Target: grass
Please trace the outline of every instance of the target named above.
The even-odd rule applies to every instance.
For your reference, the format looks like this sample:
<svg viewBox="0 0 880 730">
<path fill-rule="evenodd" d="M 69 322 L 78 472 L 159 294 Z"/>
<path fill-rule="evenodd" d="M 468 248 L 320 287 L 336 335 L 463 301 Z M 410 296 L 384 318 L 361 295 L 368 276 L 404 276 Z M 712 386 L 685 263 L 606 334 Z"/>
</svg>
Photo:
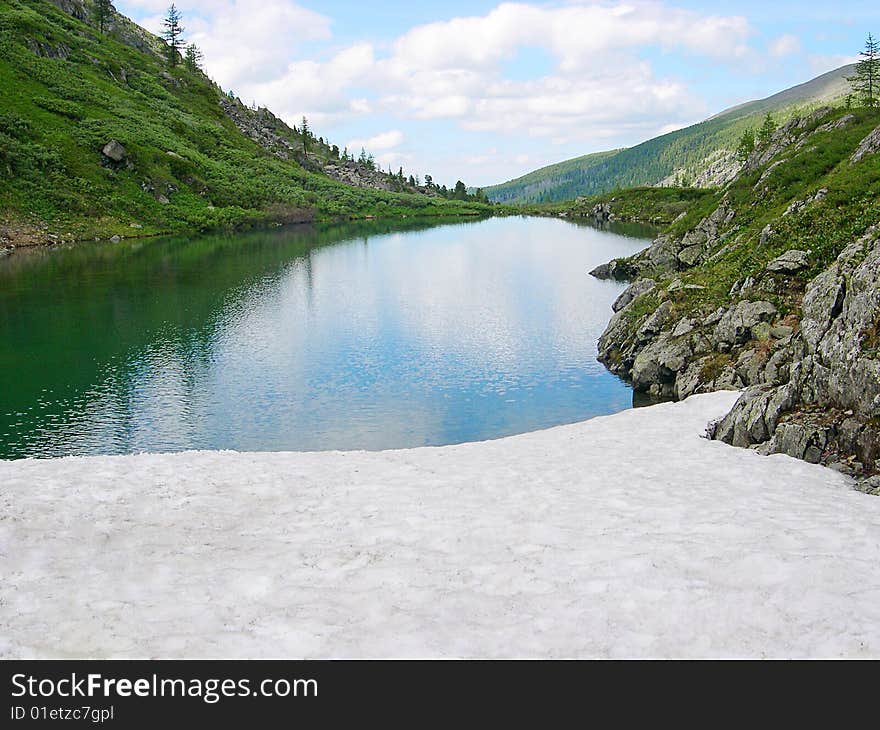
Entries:
<svg viewBox="0 0 880 730">
<path fill-rule="evenodd" d="M 700 371 L 700 377 L 703 382 L 713 382 L 719 378 L 730 365 L 732 361 L 731 355 L 724 353 L 713 353 L 702 365 Z"/>
</svg>

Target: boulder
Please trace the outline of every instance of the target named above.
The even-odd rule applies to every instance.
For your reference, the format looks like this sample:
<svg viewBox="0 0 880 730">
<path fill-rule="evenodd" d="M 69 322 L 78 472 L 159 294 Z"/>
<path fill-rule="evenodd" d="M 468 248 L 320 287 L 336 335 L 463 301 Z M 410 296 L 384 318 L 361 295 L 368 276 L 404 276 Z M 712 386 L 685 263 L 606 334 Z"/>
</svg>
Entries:
<svg viewBox="0 0 880 730">
<path fill-rule="evenodd" d="M 127 157 L 127 152 L 124 146 L 116 140 L 111 140 L 102 148 L 102 153 L 106 158 L 115 163 L 122 163 Z"/>
<path fill-rule="evenodd" d="M 604 280 L 609 280 L 626 281 L 632 279 L 636 273 L 626 260 L 620 259 L 615 259 L 608 263 L 598 266 L 589 272 L 591 276 Z"/>
<path fill-rule="evenodd" d="M 734 345 L 744 343 L 751 339 L 753 328 L 760 323 L 772 321 L 777 312 L 776 307 L 769 302 L 763 301 L 742 301 L 726 312 L 716 326 L 714 332 L 716 340 Z"/>
<path fill-rule="evenodd" d="M 774 273 L 792 274 L 804 270 L 810 266 L 808 253 L 801 250 L 793 249 L 786 252 L 766 265 L 767 271 Z"/>
<path fill-rule="evenodd" d="M 615 301 L 612 306 L 613 311 L 617 312 L 626 308 L 636 299 L 640 296 L 650 291 L 657 285 L 653 279 L 647 278 L 645 279 L 640 279 L 627 288 Z"/>
<path fill-rule="evenodd" d="M 794 330 L 792 327 L 785 325 L 776 325 L 771 328 L 770 334 L 774 339 L 781 340 L 791 336 Z"/>
</svg>

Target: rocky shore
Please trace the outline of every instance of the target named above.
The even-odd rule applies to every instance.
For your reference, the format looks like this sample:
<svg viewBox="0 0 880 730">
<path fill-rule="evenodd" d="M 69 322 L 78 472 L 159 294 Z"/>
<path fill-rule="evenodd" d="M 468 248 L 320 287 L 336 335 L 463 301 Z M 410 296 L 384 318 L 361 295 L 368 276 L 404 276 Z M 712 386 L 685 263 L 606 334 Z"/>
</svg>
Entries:
<svg viewBox="0 0 880 730">
<path fill-rule="evenodd" d="M 720 192 L 717 206 L 686 232 L 661 234 L 648 249 L 629 259 L 612 261 L 591 272 L 594 276 L 633 281 L 614 304 L 614 314 L 599 344 L 599 359 L 614 372 L 632 381 L 634 388 L 662 399 L 683 399 L 693 394 L 722 389 L 744 389 L 731 411 L 709 429 L 712 438 L 766 454 L 781 453 L 828 466 L 859 479 L 862 490 L 880 493 L 880 224 L 866 226 L 840 251 L 830 250 L 821 237 L 829 186 L 823 184 L 803 198 L 785 201 L 786 192 L 774 188 L 774 174 L 798 163 L 798 152 L 807 152 L 852 122 L 852 115 L 837 117 L 828 108 L 780 127 L 767 148 L 756 149 L 730 187 Z M 877 164 L 880 126 L 859 141 L 835 170 L 836 179 L 866 174 L 858 165 Z M 815 246 L 786 247 L 792 230 L 807 230 L 796 243 L 810 242 L 810 225 Z M 718 295 L 720 285 L 731 284 L 725 295 Z"/>
</svg>

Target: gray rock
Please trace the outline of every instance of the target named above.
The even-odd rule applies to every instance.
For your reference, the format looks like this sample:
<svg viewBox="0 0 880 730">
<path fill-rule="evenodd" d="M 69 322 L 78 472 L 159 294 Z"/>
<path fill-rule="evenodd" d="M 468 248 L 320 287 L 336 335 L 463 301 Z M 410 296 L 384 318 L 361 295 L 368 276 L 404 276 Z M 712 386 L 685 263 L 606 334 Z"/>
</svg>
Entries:
<svg viewBox="0 0 880 730">
<path fill-rule="evenodd" d="M 661 304 L 645 321 L 637 331 L 637 335 L 643 340 L 648 340 L 660 333 L 666 320 L 671 307 L 670 302 L 666 301 Z"/>
<path fill-rule="evenodd" d="M 772 321 L 777 312 L 775 306 L 765 301 L 754 302 L 750 301 L 742 301 L 726 312 L 716 326 L 714 332 L 715 338 L 719 341 L 728 343 L 732 345 L 744 343 L 752 337 L 752 331 L 755 326 L 762 322 Z"/>
<path fill-rule="evenodd" d="M 102 152 L 103 155 L 114 163 L 122 163 L 127 157 L 127 152 L 124 146 L 116 140 L 111 140 L 103 147 Z"/>
<path fill-rule="evenodd" d="M 717 324 L 723 317 L 727 310 L 722 306 L 717 309 L 705 318 L 704 323 L 709 326 L 713 326 Z"/>
<path fill-rule="evenodd" d="M 864 138 L 850 159 L 851 164 L 856 164 L 869 154 L 873 154 L 880 150 L 880 125 Z"/>
<path fill-rule="evenodd" d="M 704 245 L 694 245 L 686 248 L 679 252 L 678 256 L 678 260 L 688 267 L 693 267 L 698 263 L 704 251 Z"/>
<path fill-rule="evenodd" d="M 856 488 L 860 491 L 875 496 L 880 496 L 880 476 L 873 476 L 859 482 Z"/>
<path fill-rule="evenodd" d="M 610 262 L 598 266 L 589 272 L 591 276 L 603 280 L 609 280 L 626 281 L 634 278 L 636 272 L 625 260 L 615 259 Z"/>
<path fill-rule="evenodd" d="M 770 331 L 770 335 L 775 339 L 781 340 L 791 336 L 794 330 L 792 327 L 785 325 L 774 325 Z"/>
<path fill-rule="evenodd" d="M 766 341 L 770 339 L 771 333 L 771 325 L 765 320 L 754 325 L 751 329 L 752 338 L 759 341 Z"/>
<path fill-rule="evenodd" d="M 619 312 L 626 308 L 636 299 L 642 295 L 650 291 L 657 285 L 653 279 L 647 278 L 645 279 L 640 279 L 627 288 L 615 301 L 612 305 L 613 312 Z"/>
<path fill-rule="evenodd" d="M 809 258 L 807 252 L 801 250 L 791 249 L 767 264 L 766 268 L 769 272 L 790 274 L 798 272 L 810 266 Z"/>
<path fill-rule="evenodd" d="M 694 330 L 694 324 L 692 320 L 685 318 L 678 322 L 672 331 L 672 337 L 681 337 L 688 334 Z"/>
</svg>

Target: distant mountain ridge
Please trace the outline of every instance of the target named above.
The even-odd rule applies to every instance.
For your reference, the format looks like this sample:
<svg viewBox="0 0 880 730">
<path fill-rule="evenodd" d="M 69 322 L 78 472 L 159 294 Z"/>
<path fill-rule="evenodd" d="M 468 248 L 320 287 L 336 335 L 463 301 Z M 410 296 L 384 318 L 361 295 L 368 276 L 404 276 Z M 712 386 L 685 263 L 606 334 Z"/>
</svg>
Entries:
<svg viewBox="0 0 880 730">
<path fill-rule="evenodd" d="M 709 187 L 728 181 L 737 172 L 734 151 L 738 140 L 746 129 L 759 126 L 762 116 L 771 111 L 781 122 L 822 105 L 840 102 L 850 90 L 846 78 L 854 73 L 854 65 L 847 65 L 766 98 L 744 103 L 721 112 L 699 123 L 646 141 L 633 147 L 586 155 L 542 168 L 510 181 L 485 188 L 484 191 L 491 201 L 509 203 L 554 202 L 607 192 L 614 189 L 648 185 L 675 184 Z"/>
</svg>

